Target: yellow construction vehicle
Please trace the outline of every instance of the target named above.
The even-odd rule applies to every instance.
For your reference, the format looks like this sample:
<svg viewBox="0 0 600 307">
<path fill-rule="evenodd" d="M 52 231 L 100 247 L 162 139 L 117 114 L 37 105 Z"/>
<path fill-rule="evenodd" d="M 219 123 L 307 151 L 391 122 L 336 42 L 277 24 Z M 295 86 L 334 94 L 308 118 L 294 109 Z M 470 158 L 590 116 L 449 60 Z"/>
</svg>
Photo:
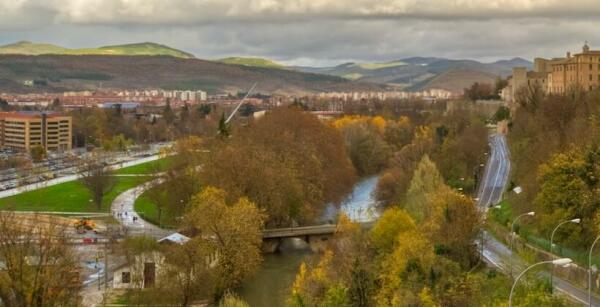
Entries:
<svg viewBox="0 0 600 307">
<path fill-rule="evenodd" d="M 96 224 L 91 220 L 87 218 L 82 218 L 74 222 L 74 226 L 77 231 L 77 233 L 82 234 L 88 231 L 95 231 L 96 227 Z"/>
</svg>

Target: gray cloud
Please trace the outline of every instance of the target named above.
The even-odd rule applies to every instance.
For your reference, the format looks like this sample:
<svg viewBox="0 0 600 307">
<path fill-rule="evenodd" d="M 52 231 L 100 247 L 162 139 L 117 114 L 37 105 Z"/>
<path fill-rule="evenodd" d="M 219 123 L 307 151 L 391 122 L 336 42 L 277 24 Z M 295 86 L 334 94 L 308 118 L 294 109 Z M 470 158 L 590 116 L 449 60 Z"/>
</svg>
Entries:
<svg viewBox="0 0 600 307">
<path fill-rule="evenodd" d="M 264 56 L 292 64 L 330 64 L 348 61 L 385 61 L 410 56 L 437 56 L 486 60 L 519 56 L 531 58 L 535 56 L 562 56 L 567 49 L 579 49 L 585 39 L 600 47 L 600 17 L 600 5 L 594 0 L 376 0 L 152 0 L 0 0 L 0 44 L 24 39 L 59 44 L 74 48 L 144 41 L 152 41 L 162 43 L 191 52 L 202 58 L 215 58 L 235 55 Z"/>
</svg>

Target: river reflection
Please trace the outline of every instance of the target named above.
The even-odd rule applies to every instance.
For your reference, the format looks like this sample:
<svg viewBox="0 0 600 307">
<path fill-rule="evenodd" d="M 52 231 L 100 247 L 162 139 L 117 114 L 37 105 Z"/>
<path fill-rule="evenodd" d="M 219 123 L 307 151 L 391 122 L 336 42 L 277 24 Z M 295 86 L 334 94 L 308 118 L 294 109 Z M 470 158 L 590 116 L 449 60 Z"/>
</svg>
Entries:
<svg viewBox="0 0 600 307">
<path fill-rule="evenodd" d="M 239 291 L 239 295 L 253 307 L 273 307 L 284 306 L 297 272 L 301 263 L 308 260 L 312 254 L 305 242 L 299 239 L 288 239 L 282 243 L 278 253 L 264 255 L 264 260 L 260 268 L 253 277 L 247 280 Z M 377 185 L 379 177 L 375 176 L 360 180 L 355 186 L 351 194 L 338 206 L 332 204 L 328 205 L 323 216 L 323 222 L 335 220 L 339 212 L 343 212 L 353 220 L 362 222 L 374 220 L 380 216 L 373 193 Z"/>
</svg>

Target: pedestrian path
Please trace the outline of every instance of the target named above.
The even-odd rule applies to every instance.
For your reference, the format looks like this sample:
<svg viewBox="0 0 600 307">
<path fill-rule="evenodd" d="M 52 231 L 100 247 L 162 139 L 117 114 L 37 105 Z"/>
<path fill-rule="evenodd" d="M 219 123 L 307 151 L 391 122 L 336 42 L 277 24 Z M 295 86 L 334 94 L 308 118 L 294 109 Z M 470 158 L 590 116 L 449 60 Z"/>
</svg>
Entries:
<svg viewBox="0 0 600 307">
<path fill-rule="evenodd" d="M 124 228 L 126 235 L 140 236 L 145 235 L 157 238 L 161 238 L 168 235 L 174 231 L 163 229 L 143 219 L 135 210 L 134 205 L 137 198 L 145 191 L 154 185 L 161 182 L 163 179 L 156 179 L 128 190 L 122 193 L 114 199 L 111 205 L 111 213 L 119 222 Z"/>
</svg>

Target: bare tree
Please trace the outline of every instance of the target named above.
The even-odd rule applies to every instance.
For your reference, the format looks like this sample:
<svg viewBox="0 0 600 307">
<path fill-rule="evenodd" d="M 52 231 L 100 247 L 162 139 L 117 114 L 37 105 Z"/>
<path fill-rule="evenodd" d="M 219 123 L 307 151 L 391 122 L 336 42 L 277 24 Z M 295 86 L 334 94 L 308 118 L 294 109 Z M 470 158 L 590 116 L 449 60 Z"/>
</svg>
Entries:
<svg viewBox="0 0 600 307">
<path fill-rule="evenodd" d="M 79 302 L 80 281 L 77 260 L 73 251 L 67 244 L 67 239 L 65 232 L 67 225 L 62 225 L 44 220 L 35 215 L 26 217 L 12 213 L 2 212 L 0 216 L 0 297 L 3 306 L 11 307 L 16 306 L 77 306 Z"/>
<path fill-rule="evenodd" d="M 81 183 L 89 190 L 94 202 L 98 209 L 101 209 L 104 196 L 114 187 L 116 181 L 111 170 L 103 165 L 99 160 L 92 157 L 82 161 L 79 169 L 81 176 Z"/>
</svg>

